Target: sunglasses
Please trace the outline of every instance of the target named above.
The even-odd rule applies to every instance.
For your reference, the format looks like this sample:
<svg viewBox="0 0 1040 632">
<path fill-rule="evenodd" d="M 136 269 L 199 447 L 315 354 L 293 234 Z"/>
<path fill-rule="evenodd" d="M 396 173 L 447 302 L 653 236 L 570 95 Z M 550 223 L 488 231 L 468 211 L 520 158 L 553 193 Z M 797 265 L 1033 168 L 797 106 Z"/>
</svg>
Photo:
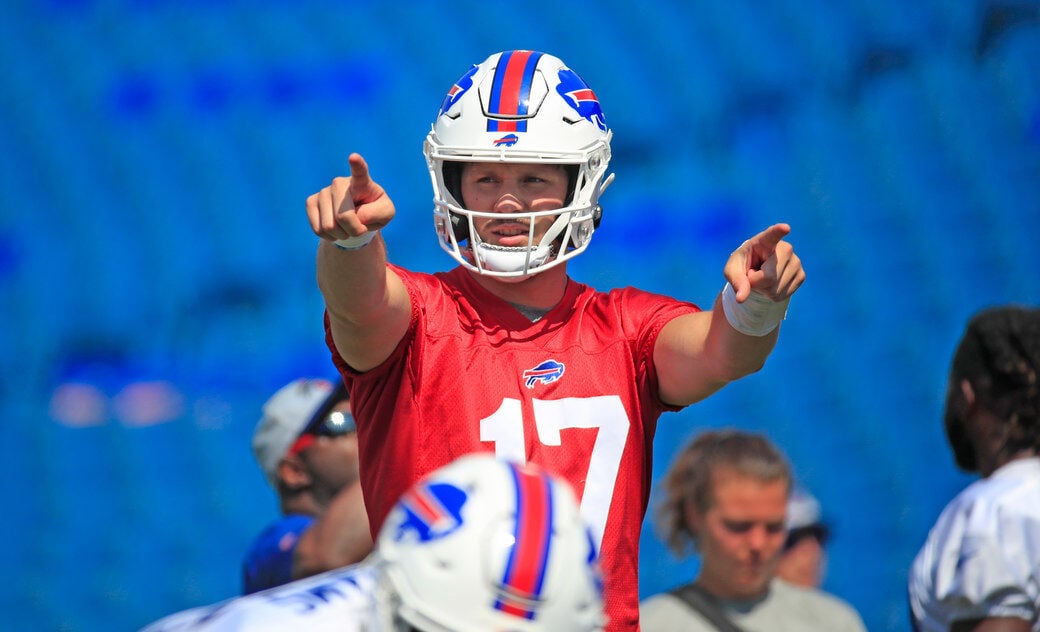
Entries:
<svg viewBox="0 0 1040 632">
<path fill-rule="evenodd" d="M 350 433 L 356 431 L 355 421 L 351 413 L 346 411 L 331 411 L 322 418 L 316 419 L 305 429 L 303 434 L 310 434 L 316 436 L 330 436 L 334 437 Z"/>
<path fill-rule="evenodd" d="M 342 436 L 356 431 L 355 420 L 350 412 L 340 411 L 332 411 L 323 417 L 317 417 L 308 424 L 288 450 L 288 455 L 296 455 L 309 447 L 315 442 L 316 438 L 321 436 L 330 437 Z"/>
</svg>

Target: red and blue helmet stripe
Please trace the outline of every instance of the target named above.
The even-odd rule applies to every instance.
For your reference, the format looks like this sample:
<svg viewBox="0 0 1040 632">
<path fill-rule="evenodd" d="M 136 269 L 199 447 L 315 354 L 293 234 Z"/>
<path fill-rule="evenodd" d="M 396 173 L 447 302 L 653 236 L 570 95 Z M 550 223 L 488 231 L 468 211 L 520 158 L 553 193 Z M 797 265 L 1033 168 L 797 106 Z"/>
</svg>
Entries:
<svg viewBox="0 0 1040 632">
<path fill-rule="evenodd" d="M 542 56 L 541 52 L 519 50 L 502 53 L 496 68 L 488 105 L 488 117 L 487 132 L 526 132 L 528 123 L 522 118 L 528 116 L 533 77 L 539 60 Z"/>
<path fill-rule="evenodd" d="M 553 513 L 553 503 L 550 479 L 546 473 L 526 471 L 516 464 L 510 464 L 516 493 L 516 515 L 514 541 L 504 572 L 494 608 L 508 614 L 527 619 L 534 619 L 540 601 L 548 568 L 552 535 Z"/>
</svg>

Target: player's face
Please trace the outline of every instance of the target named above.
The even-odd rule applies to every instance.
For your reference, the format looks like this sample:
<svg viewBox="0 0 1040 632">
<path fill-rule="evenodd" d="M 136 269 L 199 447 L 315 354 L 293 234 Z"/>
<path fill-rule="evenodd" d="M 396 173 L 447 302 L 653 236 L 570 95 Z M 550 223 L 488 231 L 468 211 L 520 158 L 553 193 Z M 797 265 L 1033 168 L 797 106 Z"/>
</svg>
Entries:
<svg viewBox="0 0 1040 632">
<path fill-rule="evenodd" d="M 499 213 L 511 213 L 552 210 L 562 208 L 568 187 L 568 175 L 561 165 L 494 163 L 464 163 L 462 170 L 461 191 L 468 210 Z M 527 247 L 530 228 L 529 220 L 480 217 L 473 220 L 476 230 L 484 242 L 507 247 Z M 536 219 L 534 243 L 538 243 L 556 217 L 549 215 Z"/>
<path fill-rule="evenodd" d="M 789 487 L 786 481 L 765 482 L 725 469 L 716 472 L 713 481 L 714 504 L 705 513 L 699 513 L 693 505 L 687 507 L 687 518 L 697 534 L 702 563 L 699 580 L 707 589 L 723 598 L 734 599 L 746 599 L 760 596 L 774 576 L 786 535 L 785 520 Z"/>
<path fill-rule="evenodd" d="M 953 451 L 956 463 L 961 468 L 970 472 L 977 471 L 979 466 L 979 459 L 976 451 L 978 432 L 973 422 L 974 418 L 974 408 L 973 404 L 974 392 L 967 381 L 950 379 L 948 383 L 944 415 L 944 424 L 947 437 Z"/>
</svg>

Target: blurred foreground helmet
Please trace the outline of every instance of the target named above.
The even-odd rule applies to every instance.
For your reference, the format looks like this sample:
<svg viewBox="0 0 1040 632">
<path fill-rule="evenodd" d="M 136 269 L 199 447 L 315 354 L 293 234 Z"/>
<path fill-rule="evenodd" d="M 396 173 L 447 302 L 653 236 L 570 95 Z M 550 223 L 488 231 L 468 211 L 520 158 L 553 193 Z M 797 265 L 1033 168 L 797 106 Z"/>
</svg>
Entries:
<svg viewBox="0 0 1040 632">
<path fill-rule="evenodd" d="M 376 562 L 382 565 L 384 610 L 396 615 L 399 630 L 406 624 L 427 632 L 540 632 L 601 630 L 605 622 L 597 557 L 589 530 L 580 517 L 577 503 L 569 486 L 537 467 L 498 460 L 489 454 L 467 455 L 430 475 L 406 493 L 390 513 L 378 536 Z"/>
<path fill-rule="evenodd" d="M 606 175 L 610 157 L 610 132 L 595 94 L 586 83 L 560 59 L 542 52 L 517 50 L 493 54 L 479 65 L 475 65 L 450 88 L 423 147 L 434 190 L 434 220 L 441 247 L 466 268 L 489 276 L 520 277 L 541 272 L 585 251 L 600 218 L 599 196 L 614 178 Z M 540 163 L 566 165 L 570 183 L 569 198 L 561 210 L 504 214 L 468 211 L 460 193 L 461 163 L 468 162 Z M 527 247 L 505 247 L 483 243 L 473 228 L 473 217 L 519 218 L 533 227 Z M 548 215 L 558 218 L 546 235 L 535 244 L 533 218 Z"/>
</svg>

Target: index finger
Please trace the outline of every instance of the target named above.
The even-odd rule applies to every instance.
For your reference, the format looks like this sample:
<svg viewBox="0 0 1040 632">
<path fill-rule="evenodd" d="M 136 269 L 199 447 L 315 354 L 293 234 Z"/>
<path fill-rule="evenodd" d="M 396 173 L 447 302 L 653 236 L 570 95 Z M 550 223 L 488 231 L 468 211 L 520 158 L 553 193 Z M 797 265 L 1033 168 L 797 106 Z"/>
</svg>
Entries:
<svg viewBox="0 0 1040 632">
<path fill-rule="evenodd" d="M 355 152 L 351 154 L 348 159 L 351 172 L 351 187 L 355 192 L 360 193 L 367 192 L 372 183 L 367 163 L 361 155 Z"/>
<path fill-rule="evenodd" d="M 754 238 L 757 242 L 771 250 L 775 250 L 776 246 L 791 232 L 790 226 L 785 223 L 778 223 L 767 228 Z"/>
</svg>

